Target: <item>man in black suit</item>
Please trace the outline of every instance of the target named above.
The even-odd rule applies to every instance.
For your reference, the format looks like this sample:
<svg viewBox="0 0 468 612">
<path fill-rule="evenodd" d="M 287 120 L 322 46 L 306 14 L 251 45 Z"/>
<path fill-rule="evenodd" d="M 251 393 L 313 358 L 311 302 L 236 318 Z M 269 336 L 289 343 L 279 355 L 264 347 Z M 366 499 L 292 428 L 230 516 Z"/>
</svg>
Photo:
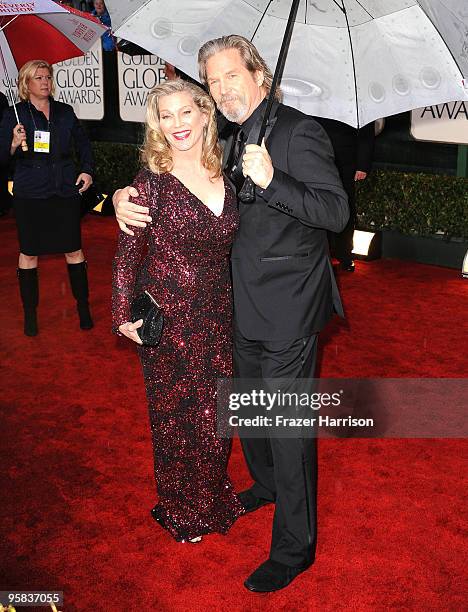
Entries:
<svg viewBox="0 0 468 612">
<path fill-rule="evenodd" d="M 343 313 L 328 254 L 327 230 L 338 232 L 344 228 L 348 219 L 348 204 L 333 158 L 333 151 L 327 135 L 317 122 L 296 110 L 278 103 L 275 109 L 275 124 L 263 147 L 254 144 L 272 80 L 271 73 L 253 45 L 242 37 L 234 35 L 206 43 L 199 52 L 200 73 L 219 109 L 228 120 L 240 126 L 226 144 L 225 168 L 238 188 L 242 184 L 244 176 L 250 176 L 258 188 L 254 204 L 240 204 L 240 227 L 233 247 L 232 264 L 235 318 L 234 341 L 234 362 L 236 376 L 241 379 L 295 379 L 314 377 L 318 334 L 334 311 Z M 239 496 L 247 512 L 253 511 L 268 503 L 276 503 L 270 557 L 255 570 L 244 583 L 247 589 L 258 592 L 269 592 L 283 588 L 313 563 L 315 553 L 316 531 L 316 439 L 285 438 L 267 437 L 241 440 L 254 485 Z M 135 225 L 148 220 L 148 210 L 126 202 L 133 190 L 114 193 L 117 219 L 125 232 L 127 223 Z"/>
<path fill-rule="evenodd" d="M 357 182 L 365 179 L 371 170 L 374 149 L 375 135 L 374 121 L 358 129 L 335 120 L 316 117 L 316 120 L 322 125 L 330 139 L 334 150 L 335 160 L 343 186 L 347 194 L 350 212 L 348 223 L 342 233 L 330 234 L 331 252 L 339 260 L 341 269 L 352 273 L 355 267 L 352 254 L 353 246 L 353 236 L 357 215 L 355 186 Z"/>
</svg>

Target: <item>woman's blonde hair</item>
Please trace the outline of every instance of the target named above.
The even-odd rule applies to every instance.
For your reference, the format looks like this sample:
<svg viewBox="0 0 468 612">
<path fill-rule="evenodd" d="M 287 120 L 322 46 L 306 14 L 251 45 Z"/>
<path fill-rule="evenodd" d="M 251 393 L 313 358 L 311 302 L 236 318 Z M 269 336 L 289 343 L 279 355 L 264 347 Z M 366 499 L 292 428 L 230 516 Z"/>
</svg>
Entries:
<svg viewBox="0 0 468 612">
<path fill-rule="evenodd" d="M 18 92 L 20 99 L 24 101 L 29 100 L 28 84 L 30 79 L 34 77 L 36 72 L 40 68 L 45 68 L 49 71 L 52 81 L 51 95 L 54 96 L 55 90 L 55 85 L 53 79 L 53 67 L 47 62 L 43 60 L 32 60 L 25 63 L 20 69 L 18 77 Z"/>
<path fill-rule="evenodd" d="M 146 117 L 146 126 L 144 142 L 140 152 L 142 160 L 154 173 L 170 172 L 174 166 L 170 147 L 160 127 L 159 112 L 159 98 L 177 93 L 186 92 L 190 93 L 195 104 L 208 119 L 203 135 L 202 156 L 202 165 L 211 172 L 212 178 L 217 178 L 221 175 L 222 159 L 222 152 L 218 139 L 215 106 L 211 98 L 201 87 L 181 79 L 175 79 L 155 86 L 148 95 Z"/>
</svg>

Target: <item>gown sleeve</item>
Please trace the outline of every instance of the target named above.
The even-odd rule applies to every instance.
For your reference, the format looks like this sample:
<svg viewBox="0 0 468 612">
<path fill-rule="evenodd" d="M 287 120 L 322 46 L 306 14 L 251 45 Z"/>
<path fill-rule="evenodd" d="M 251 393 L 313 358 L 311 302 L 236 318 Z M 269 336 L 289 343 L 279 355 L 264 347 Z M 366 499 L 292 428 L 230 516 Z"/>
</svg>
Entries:
<svg viewBox="0 0 468 612">
<path fill-rule="evenodd" d="M 146 227 L 132 227 L 135 236 L 131 236 L 120 230 L 119 232 L 117 250 L 113 260 L 112 275 L 112 332 L 118 335 L 123 335 L 118 331 L 119 326 L 130 320 L 130 307 L 134 292 L 137 273 L 141 265 L 143 257 L 147 247 L 148 237 L 151 225 L 147 223 Z M 139 172 L 132 185 L 139 193 L 138 197 L 132 197 L 131 201 L 137 205 L 150 207 L 150 171 L 145 169 Z"/>
</svg>

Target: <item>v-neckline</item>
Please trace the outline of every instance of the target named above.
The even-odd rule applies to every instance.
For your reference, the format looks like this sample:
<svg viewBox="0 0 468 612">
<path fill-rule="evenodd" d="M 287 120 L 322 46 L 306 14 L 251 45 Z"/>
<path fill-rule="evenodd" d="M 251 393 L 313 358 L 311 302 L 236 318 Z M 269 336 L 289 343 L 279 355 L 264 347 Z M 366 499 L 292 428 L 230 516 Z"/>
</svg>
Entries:
<svg viewBox="0 0 468 612">
<path fill-rule="evenodd" d="M 177 177 L 171 172 L 166 173 L 171 176 L 191 195 L 210 213 L 216 218 L 218 219 L 222 217 L 224 213 L 226 204 L 227 193 L 226 182 L 224 175 L 222 175 L 224 190 L 223 207 L 219 215 L 217 215 L 197 196 Z"/>
</svg>

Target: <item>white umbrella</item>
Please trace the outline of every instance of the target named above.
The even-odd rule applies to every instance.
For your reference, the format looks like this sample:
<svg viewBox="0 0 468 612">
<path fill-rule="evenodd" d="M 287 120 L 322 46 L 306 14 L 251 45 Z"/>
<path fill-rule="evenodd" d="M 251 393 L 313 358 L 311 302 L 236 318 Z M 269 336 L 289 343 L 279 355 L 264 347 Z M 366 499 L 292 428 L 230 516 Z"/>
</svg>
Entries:
<svg viewBox="0 0 468 612">
<path fill-rule="evenodd" d="M 468 100 L 468 2 L 462 0 L 301 0 L 281 84 L 284 94 L 284 101 L 308 114 L 335 119 L 356 127 L 366 124 L 376 119 L 419 107 L 457 100 Z M 233 33 L 243 35 L 254 43 L 273 71 L 277 58 L 292 0 L 107 0 L 116 35 L 131 41 L 170 62 L 194 78 L 198 78 L 197 51 L 206 40 Z"/>
</svg>

